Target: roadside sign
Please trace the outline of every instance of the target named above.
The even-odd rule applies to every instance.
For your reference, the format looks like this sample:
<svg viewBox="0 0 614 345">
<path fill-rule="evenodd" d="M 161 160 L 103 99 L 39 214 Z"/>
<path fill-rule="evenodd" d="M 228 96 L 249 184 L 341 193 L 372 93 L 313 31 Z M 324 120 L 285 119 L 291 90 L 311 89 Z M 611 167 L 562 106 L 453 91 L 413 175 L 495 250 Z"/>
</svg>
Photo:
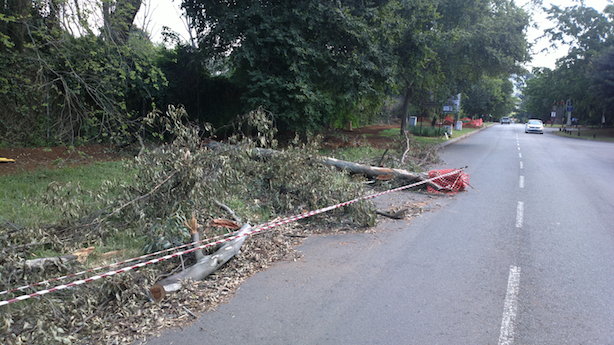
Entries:
<svg viewBox="0 0 614 345">
<path fill-rule="evenodd" d="M 569 105 L 567 107 L 567 111 L 569 112 L 573 111 L 573 106 Z"/>
<path fill-rule="evenodd" d="M 556 112 L 552 111 L 554 112 L 551 112 L 551 117 L 554 117 L 552 118 L 556 117 Z"/>
</svg>

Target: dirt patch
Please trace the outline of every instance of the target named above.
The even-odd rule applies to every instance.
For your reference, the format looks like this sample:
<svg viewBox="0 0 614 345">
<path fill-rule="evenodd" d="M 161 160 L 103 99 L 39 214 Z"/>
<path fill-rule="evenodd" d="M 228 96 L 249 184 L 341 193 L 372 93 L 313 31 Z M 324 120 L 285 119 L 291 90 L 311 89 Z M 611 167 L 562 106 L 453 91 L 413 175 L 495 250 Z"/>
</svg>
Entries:
<svg viewBox="0 0 614 345">
<path fill-rule="evenodd" d="M 0 157 L 14 159 L 15 163 L 4 163 L 0 164 L 0 175 L 4 175 L 44 168 L 57 168 L 87 164 L 98 161 L 106 161 L 117 160 L 122 157 L 110 147 L 101 145 L 88 145 L 90 146 L 72 147 L 63 146 L 44 148 L 0 148 Z"/>
<path fill-rule="evenodd" d="M 0 148 L 0 157 L 14 159 L 15 163 L 0 163 L 0 175 L 5 175 L 45 168 L 57 168 L 87 164 L 99 161 L 109 161 L 121 159 L 122 155 L 111 147 L 103 145 L 87 145 L 89 146 L 71 147 L 62 146 L 52 147 L 28 148 Z M 325 133 L 323 143 L 324 148 L 334 149 L 342 147 L 355 147 L 369 145 L 378 148 L 391 148 L 396 144 L 393 137 L 378 135 L 382 130 L 399 128 L 400 124 L 394 123 L 392 124 L 380 124 L 367 126 L 351 130 L 338 130 Z"/>
<path fill-rule="evenodd" d="M 351 130 L 337 130 L 325 133 L 322 147 L 329 149 L 334 149 L 346 147 L 356 147 L 366 145 L 378 148 L 392 148 L 395 144 L 394 137 L 378 135 L 380 132 L 387 129 L 396 129 L 400 128 L 400 124 L 396 123 L 391 124 L 381 124 L 371 125 Z"/>
<path fill-rule="evenodd" d="M 109 161 L 121 159 L 122 155 L 111 147 L 103 145 L 87 145 L 89 146 L 71 147 L 64 146 L 33 148 L 0 148 L 0 157 L 14 159 L 15 163 L 0 163 L 0 175 L 5 175 L 45 168 L 57 168 L 82 165 L 100 161 Z M 399 124 L 380 124 L 367 126 L 351 130 L 338 130 L 325 133 L 322 147 L 333 149 L 344 147 L 355 147 L 369 145 L 378 148 L 391 148 L 396 144 L 393 137 L 378 135 L 383 130 L 394 128 L 399 128 Z"/>
</svg>

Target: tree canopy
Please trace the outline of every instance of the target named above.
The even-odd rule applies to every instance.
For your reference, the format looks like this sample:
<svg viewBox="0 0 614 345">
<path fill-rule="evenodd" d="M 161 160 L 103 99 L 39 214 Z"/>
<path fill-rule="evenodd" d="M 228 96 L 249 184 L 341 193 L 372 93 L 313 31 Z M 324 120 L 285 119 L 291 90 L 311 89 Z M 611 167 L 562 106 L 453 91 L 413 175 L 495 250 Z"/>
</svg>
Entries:
<svg viewBox="0 0 614 345">
<path fill-rule="evenodd" d="M 231 122 L 238 115 L 260 107 L 271 113 L 280 129 L 287 132 L 308 132 L 349 124 L 363 124 L 382 114 L 383 105 L 391 98 L 400 99 L 397 115 L 404 119 L 408 113 L 435 114 L 450 95 L 461 93 L 476 96 L 480 87 L 496 86 L 491 95 L 508 91 L 503 82 L 528 58 L 524 31 L 528 24 L 528 15 L 511 0 L 387 0 L 289 1 L 267 0 L 234 1 L 222 0 L 182 0 L 182 7 L 196 36 L 189 46 L 176 40 L 172 47 L 153 44 L 143 30 L 133 23 L 142 4 L 140 0 L 51 1 L 12 0 L 0 2 L 0 99 L 5 106 L 0 112 L 0 142 L 33 144 L 82 142 L 94 140 L 126 141 L 139 130 L 138 120 L 154 108 L 183 103 L 193 119 L 222 126 Z M 494 109 L 476 109 L 474 114 L 498 112 Z M 493 102 L 483 102 L 483 107 L 495 106 Z M 166 38 L 175 37 L 168 31 Z"/>
<path fill-rule="evenodd" d="M 463 110 L 466 115 L 477 117 L 498 118 L 508 115 L 514 111 L 516 104 L 516 100 L 513 94 L 514 89 L 512 81 L 507 78 L 498 78 L 486 76 L 468 87 L 464 94 L 465 98 L 463 99 L 462 106 Z"/>
<path fill-rule="evenodd" d="M 545 31 L 553 46 L 567 43 L 570 47 L 567 55 L 558 60 L 554 70 L 544 69 L 534 71 L 528 78 L 527 85 L 523 92 L 525 96 L 522 106 L 523 111 L 531 116 L 545 119 L 550 117 L 550 112 L 569 102 L 573 103 L 573 117 L 578 118 L 581 123 L 592 124 L 599 124 L 604 116 L 611 124 L 612 94 L 612 50 L 614 46 L 614 5 L 608 5 L 602 13 L 592 8 L 579 4 L 568 7 L 553 6 L 546 11 L 557 25 Z"/>
<path fill-rule="evenodd" d="M 367 117 L 376 111 L 392 67 L 389 62 L 389 54 L 382 45 L 379 33 L 383 31 L 381 16 L 384 11 L 388 1 L 346 1 L 328 2 L 306 1 L 291 2 L 277 1 L 241 1 L 205 0 L 197 1 L 185 0 L 182 5 L 194 20 L 202 49 L 210 58 L 227 59 L 229 77 L 244 90 L 243 99 L 248 107 L 262 106 L 276 115 L 281 126 L 290 129 L 313 129 L 335 121 L 351 120 L 357 114 Z"/>
</svg>

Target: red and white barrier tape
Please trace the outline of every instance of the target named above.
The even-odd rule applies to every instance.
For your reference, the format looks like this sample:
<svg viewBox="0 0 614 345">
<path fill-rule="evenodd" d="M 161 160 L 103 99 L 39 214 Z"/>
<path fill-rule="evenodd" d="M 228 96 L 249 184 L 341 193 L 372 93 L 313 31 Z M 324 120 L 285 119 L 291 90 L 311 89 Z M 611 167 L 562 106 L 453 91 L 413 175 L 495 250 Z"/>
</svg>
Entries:
<svg viewBox="0 0 614 345">
<path fill-rule="evenodd" d="M 103 266 L 93 268 L 79 272 L 70 274 L 64 276 L 53 278 L 39 282 L 10 289 L 4 291 L 0 291 L 0 295 L 6 294 L 18 291 L 21 291 L 50 283 L 80 276 L 85 274 L 102 270 L 108 268 L 116 267 L 128 263 L 144 259 L 173 251 L 206 242 L 230 236 L 236 232 L 234 232 L 206 239 L 181 245 L 176 247 L 170 248 L 133 258 Z"/>
<path fill-rule="evenodd" d="M 372 194 L 353 199 L 345 202 L 296 215 L 265 223 L 239 235 L 230 236 L 211 242 L 207 243 L 182 251 L 171 254 L 165 255 L 161 257 L 116 270 L 109 271 L 102 274 L 60 285 L 47 289 L 42 290 L 29 294 L 19 296 L 8 300 L 0 301 L 0 306 L 6 305 L 73 287 L 118 274 L 126 272 L 152 264 L 168 260 L 176 257 L 243 237 L 251 236 L 272 228 L 326 212 L 353 204 L 363 200 L 369 200 L 387 194 L 407 189 L 427 183 L 433 180 L 457 173 L 460 170 L 455 170 L 449 173 L 421 181 L 382 192 Z M 121 264 L 138 260 L 141 258 L 160 254 L 167 251 L 193 245 L 193 243 L 188 244 L 155 253 L 145 255 L 141 257 L 127 260 L 119 263 L 99 268 L 100 269 L 117 266 Z M 63 277 L 51 279 L 46 281 L 30 285 L 24 288 L 36 286 L 50 282 L 72 277 L 94 271 L 94 269 Z M 16 291 L 21 290 L 21 288 L 17 288 L 6 291 Z"/>
</svg>

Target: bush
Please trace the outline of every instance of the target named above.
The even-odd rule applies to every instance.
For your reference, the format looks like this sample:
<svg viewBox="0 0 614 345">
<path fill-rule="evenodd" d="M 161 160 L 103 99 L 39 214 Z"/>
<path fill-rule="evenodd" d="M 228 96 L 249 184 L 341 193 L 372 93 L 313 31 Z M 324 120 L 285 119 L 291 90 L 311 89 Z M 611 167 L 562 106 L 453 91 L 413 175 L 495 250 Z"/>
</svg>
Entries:
<svg viewBox="0 0 614 345">
<path fill-rule="evenodd" d="M 443 128 L 434 127 L 430 127 L 414 126 L 416 127 L 411 127 L 410 132 L 414 135 L 418 136 L 431 137 L 436 137 L 443 136 L 443 135 L 445 131 Z"/>
</svg>

